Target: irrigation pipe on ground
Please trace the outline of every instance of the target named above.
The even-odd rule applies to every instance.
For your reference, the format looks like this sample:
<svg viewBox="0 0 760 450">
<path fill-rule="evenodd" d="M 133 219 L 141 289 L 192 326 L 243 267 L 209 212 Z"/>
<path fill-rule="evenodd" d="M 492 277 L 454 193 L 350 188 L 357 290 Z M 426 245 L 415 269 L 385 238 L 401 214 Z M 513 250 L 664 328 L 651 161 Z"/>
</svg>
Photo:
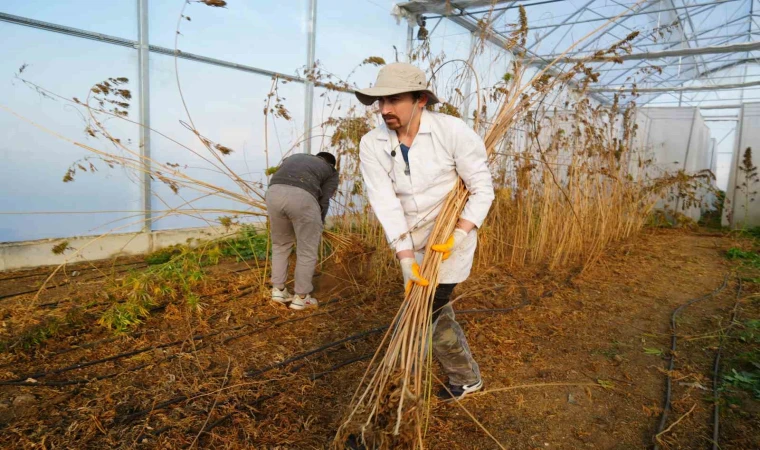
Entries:
<svg viewBox="0 0 760 450">
<path fill-rule="evenodd" d="M 716 289 L 710 293 L 690 300 L 676 308 L 671 315 L 670 323 L 671 327 L 671 345 L 666 380 L 665 397 L 663 405 L 663 410 L 659 424 L 656 430 L 655 436 L 659 436 L 665 428 L 669 411 L 671 407 L 672 381 L 672 373 L 675 363 L 675 355 L 677 342 L 676 321 L 679 313 L 685 308 L 695 303 L 708 299 L 713 298 L 727 286 L 728 275 L 725 275 L 722 284 Z M 660 447 L 658 440 L 654 438 L 654 449 L 658 450 Z"/>
</svg>

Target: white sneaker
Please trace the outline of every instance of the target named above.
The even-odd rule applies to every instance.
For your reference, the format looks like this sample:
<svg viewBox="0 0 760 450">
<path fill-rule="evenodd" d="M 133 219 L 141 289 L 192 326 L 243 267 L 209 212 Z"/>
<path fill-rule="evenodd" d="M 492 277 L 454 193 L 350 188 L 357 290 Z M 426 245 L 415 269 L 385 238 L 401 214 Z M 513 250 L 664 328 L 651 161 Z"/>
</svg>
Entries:
<svg viewBox="0 0 760 450">
<path fill-rule="evenodd" d="M 291 302 L 289 306 L 291 309 L 298 310 L 302 310 L 308 308 L 314 308 L 318 307 L 318 301 L 310 296 L 310 294 L 305 295 L 307 296 L 302 297 L 298 295 L 294 295 Z"/>
<path fill-rule="evenodd" d="M 271 300 L 281 304 L 286 305 L 292 301 L 293 297 L 288 291 L 286 287 L 281 290 L 275 287 L 272 288 Z"/>
</svg>

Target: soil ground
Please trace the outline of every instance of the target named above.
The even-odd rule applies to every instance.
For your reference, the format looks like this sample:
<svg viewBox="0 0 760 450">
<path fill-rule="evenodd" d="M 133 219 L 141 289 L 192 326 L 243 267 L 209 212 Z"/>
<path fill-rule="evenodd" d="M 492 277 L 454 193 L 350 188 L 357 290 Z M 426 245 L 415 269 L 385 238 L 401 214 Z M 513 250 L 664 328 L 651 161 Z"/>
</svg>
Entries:
<svg viewBox="0 0 760 450">
<path fill-rule="evenodd" d="M 95 323 L 109 302 L 103 292 L 129 269 L 143 270 L 140 258 L 128 260 L 73 266 L 52 278 L 52 285 L 34 301 L 32 292 L 52 269 L 0 273 L 0 338 L 6 346 L 0 356 L 0 447 L 5 448 L 327 448 L 372 353 L 399 305 L 401 285 L 395 281 L 380 289 L 370 289 L 344 269 L 326 267 L 319 273 L 316 296 L 323 302 L 318 310 L 296 312 L 270 304 L 244 263 L 227 262 L 210 268 L 199 314 L 173 304 L 156 307 L 146 322 L 119 336 Z M 457 288 L 457 310 L 510 309 L 502 312 L 464 312 L 459 317 L 484 377 L 485 391 L 462 401 L 462 406 L 507 449 L 639 449 L 652 447 L 662 411 L 671 341 L 670 316 L 678 306 L 706 294 L 715 293 L 682 309 L 676 321 L 678 339 L 672 378 L 672 409 L 657 440 L 661 448 L 684 449 L 710 448 L 713 432 L 712 366 L 723 335 L 722 373 L 737 364 L 736 356 L 747 349 L 730 337 L 742 327 L 727 328 L 734 309 L 742 319 L 760 319 L 760 304 L 753 295 L 760 290 L 755 283 L 743 281 L 740 293 L 735 264 L 724 257 L 728 248 L 753 244 L 717 234 L 654 230 L 614 246 L 595 264 L 582 273 L 535 268 L 512 270 L 501 266 L 479 271 Z M 433 402 L 426 446 L 436 449 L 499 449 L 460 406 Z M 720 449 L 760 449 L 760 406 L 744 391 L 725 391 L 720 403 Z"/>
</svg>

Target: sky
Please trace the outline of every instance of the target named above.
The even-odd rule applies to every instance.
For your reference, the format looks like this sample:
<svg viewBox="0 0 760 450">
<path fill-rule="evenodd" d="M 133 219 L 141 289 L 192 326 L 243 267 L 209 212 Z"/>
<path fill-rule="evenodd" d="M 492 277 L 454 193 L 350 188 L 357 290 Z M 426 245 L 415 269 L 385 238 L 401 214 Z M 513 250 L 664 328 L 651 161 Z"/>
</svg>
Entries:
<svg viewBox="0 0 760 450">
<path fill-rule="evenodd" d="M 13 77 L 24 63 L 26 78 L 67 98 L 85 96 L 93 84 L 109 77 L 127 76 L 134 96 L 129 116 L 137 119 L 137 50 L 7 23 L 0 21 L 0 40 L 5 43 L 0 51 L 0 104 L 44 128 L 47 132 L 4 111 L 0 111 L 0 128 L 5 136 L 0 145 L 0 242 L 96 234 L 111 231 L 135 231 L 139 229 L 140 190 L 135 175 L 99 164 L 97 173 L 79 173 L 71 184 L 61 182 L 66 169 L 89 154 L 65 139 L 101 146 L 108 144 L 86 136 L 81 114 L 65 102 L 46 99 Z M 178 20 L 185 0 L 149 0 L 149 40 L 154 45 L 172 48 L 177 37 L 179 50 L 290 74 L 301 73 L 306 62 L 307 0 L 228 0 L 228 8 L 213 8 L 193 2 L 185 8 L 186 19 Z M 268 77 L 190 61 L 178 60 L 179 79 L 191 116 L 202 134 L 235 150 L 226 160 L 235 171 L 251 180 L 262 181 L 266 170 L 263 107 L 272 82 Z M 393 0 L 318 0 L 316 35 L 316 58 L 324 69 L 361 87 L 373 82 L 378 68 L 371 66 L 357 67 L 367 56 L 380 56 L 388 62 L 405 59 L 407 26 L 390 15 Z M 133 40 L 137 39 L 137 0 L 0 1 L 1 12 Z M 189 120 L 180 100 L 173 57 L 151 53 L 149 70 L 151 126 L 183 144 L 198 148 L 197 138 L 179 122 Z M 266 134 L 271 166 L 298 141 L 303 131 L 304 89 L 298 82 L 281 85 L 278 91 L 294 120 L 269 123 Z M 468 32 L 448 20 L 429 19 L 428 29 L 435 29 L 431 43 L 432 53 L 445 52 L 447 59 L 466 58 L 471 40 Z M 151 152 L 156 160 L 187 165 L 193 173 L 222 185 L 228 180 L 199 167 L 198 159 L 163 137 L 153 135 Z M 581 2 L 570 1 L 528 9 L 531 24 L 539 27 L 567 18 Z M 314 109 L 315 126 L 330 116 L 336 95 L 317 88 Z M 187 192 L 180 199 L 156 180 L 153 208 L 159 211 L 193 197 Z M 542 52 L 561 50 L 564 43 L 579 38 L 582 28 L 554 34 L 535 50 Z M 137 150 L 138 128 L 114 120 L 107 127 Z M 159 219 L 153 229 L 207 225 L 206 221 L 185 217 Z M 478 66 L 486 86 L 506 72 L 506 58 L 488 67 Z M 730 133 L 731 122 L 707 122 L 718 140 Z M 725 183 L 730 156 L 719 156 L 719 183 Z M 196 206 L 241 208 L 231 202 L 201 200 Z M 517 21 L 515 9 L 502 16 L 504 26 Z M 732 151 L 733 135 L 724 138 L 720 152 Z M 488 46 L 484 60 L 495 59 L 500 51 Z M 344 108 L 357 102 L 349 95 L 340 95 Z M 657 21 L 657 17 L 640 16 L 642 23 Z M 614 11 L 614 3 L 599 12 L 603 14 Z M 28 213 L 66 212 L 62 214 L 29 215 Z M 662 96 L 661 103 L 672 102 L 672 96 Z M 315 147 L 322 143 L 321 137 L 314 140 Z M 728 18 L 729 11 L 718 11 Z"/>
</svg>

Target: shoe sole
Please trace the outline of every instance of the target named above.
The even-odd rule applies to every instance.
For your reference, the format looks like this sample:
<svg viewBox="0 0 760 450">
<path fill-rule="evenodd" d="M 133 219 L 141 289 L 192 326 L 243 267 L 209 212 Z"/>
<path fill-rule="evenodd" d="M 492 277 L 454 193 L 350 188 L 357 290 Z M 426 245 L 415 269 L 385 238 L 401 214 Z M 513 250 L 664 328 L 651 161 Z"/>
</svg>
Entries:
<svg viewBox="0 0 760 450">
<path fill-rule="evenodd" d="M 483 386 L 482 380 L 479 386 L 470 390 L 465 391 L 461 396 L 457 397 L 453 397 L 445 399 L 442 399 L 442 402 L 447 403 L 453 403 L 457 401 L 460 401 L 469 395 L 477 392 L 481 390 L 482 390 Z"/>
<path fill-rule="evenodd" d="M 319 306 L 317 305 L 299 305 L 292 303 L 289 306 L 290 309 L 297 310 L 302 310 L 312 308 L 316 308 Z"/>
</svg>

